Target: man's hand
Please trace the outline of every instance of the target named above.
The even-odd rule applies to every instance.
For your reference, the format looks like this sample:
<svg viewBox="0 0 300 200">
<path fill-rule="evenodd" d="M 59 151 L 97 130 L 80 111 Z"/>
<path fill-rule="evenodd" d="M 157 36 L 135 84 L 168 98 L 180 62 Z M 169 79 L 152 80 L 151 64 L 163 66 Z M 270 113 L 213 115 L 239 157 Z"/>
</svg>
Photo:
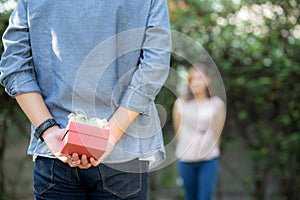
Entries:
<svg viewBox="0 0 300 200">
<path fill-rule="evenodd" d="M 98 159 L 100 160 L 95 160 L 94 158 L 90 158 L 90 162 L 93 166 L 97 166 L 98 165 L 102 162 L 104 161 L 104 160 L 112 151 L 117 142 L 115 138 L 114 138 L 112 134 L 110 134 L 107 144 L 106 150 L 103 155 Z"/>
<path fill-rule="evenodd" d="M 60 155 L 61 142 L 61 138 L 64 133 L 64 129 L 60 129 L 58 126 L 54 126 L 48 129 L 44 132 L 42 136 L 46 144 L 49 149 L 57 158 L 63 162 L 68 163 L 72 167 L 78 167 L 83 169 L 87 169 L 92 166 L 96 166 L 106 158 L 110 153 L 113 149 L 115 145 L 119 140 L 130 125 L 136 118 L 140 113 L 138 112 L 132 111 L 124 107 L 120 106 L 109 121 L 109 127 L 111 132 L 108 143 L 107 150 L 97 162 L 95 159 L 90 159 L 90 163 L 85 155 L 79 157 L 78 154 L 74 153 L 70 156 Z M 31 92 L 33 93 L 24 93 L 16 96 L 16 100 L 32 124 L 37 127 L 44 121 L 49 118 L 53 118 L 46 105 L 44 101 L 42 96 L 38 93 Z"/>
<path fill-rule="evenodd" d="M 109 121 L 108 126 L 110 130 L 110 133 L 105 153 L 98 159 L 100 160 L 96 160 L 92 158 L 90 159 L 90 163 L 94 166 L 96 166 L 103 162 L 106 157 L 110 154 L 115 146 L 131 123 L 136 119 L 139 114 L 138 112 L 131 111 L 126 108 L 121 106 L 117 110 Z"/>
<path fill-rule="evenodd" d="M 67 163 L 72 167 L 79 167 L 81 169 L 87 169 L 91 167 L 92 166 L 88 159 L 86 155 L 82 155 L 81 158 L 79 157 L 77 153 L 73 153 L 69 162 Z"/>
<path fill-rule="evenodd" d="M 61 139 L 63 135 L 65 130 L 61 129 L 57 126 L 53 126 L 45 131 L 42 136 L 49 150 L 60 160 L 65 163 L 68 163 L 70 167 L 78 167 L 82 169 L 87 169 L 91 167 L 91 163 L 89 163 L 88 159 L 85 154 L 80 157 L 77 153 L 73 153 L 72 155 L 61 155 L 60 151 L 61 149 L 62 141 Z"/>
</svg>

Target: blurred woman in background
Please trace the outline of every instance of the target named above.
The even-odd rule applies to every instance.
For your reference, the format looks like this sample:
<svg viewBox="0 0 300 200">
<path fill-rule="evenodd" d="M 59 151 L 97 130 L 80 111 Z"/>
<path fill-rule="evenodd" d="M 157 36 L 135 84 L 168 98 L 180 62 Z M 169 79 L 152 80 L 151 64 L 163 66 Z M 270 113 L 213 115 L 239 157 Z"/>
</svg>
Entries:
<svg viewBox="0 0 300 200">
<path fill-rule="evenodd" d="M 215 188 L 217 180 L 218 164 L 218 158 L 220 155 L 220 137 L 225 119 L 225 103 L 221 98 L 212 94 L 211 87 L 212 79 L 209 75 L 207 66 L 203 65 L 191 67 L 188 72 L 188 85 L 186 94 L 176 100 L 173 109 L 173 120 L 177 141 L 176 153 L 179 174 L 182 179 L 186 197 L 187 200 L 209 200 L 213 198 Z"/>
</svg>

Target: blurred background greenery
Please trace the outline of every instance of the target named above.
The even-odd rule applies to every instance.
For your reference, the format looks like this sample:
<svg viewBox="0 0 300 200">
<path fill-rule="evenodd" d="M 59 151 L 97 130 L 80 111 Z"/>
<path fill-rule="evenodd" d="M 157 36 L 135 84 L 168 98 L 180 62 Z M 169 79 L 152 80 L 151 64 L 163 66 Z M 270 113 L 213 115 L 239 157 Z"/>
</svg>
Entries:
<svg viewBox="0 0 300 200">
<path fill-rule="evenodd" d="M 168 0 L 172 29 L 190 37 L 205 49 L 218 67 L 223 79 L 227 96 L 227 118 L 222 137 L 222 152 L 218 186 L 216 192 L 215 199 L 245 199 L 266 200 L 270 199 L 295 200 L 300 200 L 300 60 L 300 25 L 299 21 L 300 5 L 298 0 L 254 0 L 250 1 L 238 0 Z M 32 190 L 31 181 L 32 163 L 31 158 L 26 155 L 27 145 L 29 141 L 29 124 L 13 99 L 8 97 L 1 87 L 0 95 L 0 199 L 32 199 Z M 151 199 L 156 200 L 183 199 L 183 191 L 177 175 L 176 167 L 174 163 L 164 168 L 151 173 L 150 187 L 151 191 Z M 156 100 L 166 110 L 167 116 L 164 128 L 164 136 L 167 144 L 174 136 L 171 118 L 172 107 L 176 96 L 167 88 L 163 88 Z M 0 0 L 0 30 L 1 36 L 8 23 L 8 17 L 15 4 L 13 0 Z M 177 69 L 186 64 L 178 57 L 172 55 L 172 68 Z M 4 50 L 1 42 L 0 53 Z"/>
</svg>

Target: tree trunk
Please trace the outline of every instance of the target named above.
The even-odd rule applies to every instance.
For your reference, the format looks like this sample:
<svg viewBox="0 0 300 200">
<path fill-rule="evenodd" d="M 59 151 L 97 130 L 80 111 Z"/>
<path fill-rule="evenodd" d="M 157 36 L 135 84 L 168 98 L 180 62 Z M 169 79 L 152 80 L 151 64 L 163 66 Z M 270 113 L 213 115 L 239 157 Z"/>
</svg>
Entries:
<svg viewBox="0 0 300 200">
<path fill-rule="evenodd" d="M 255 181 L 255 192 L 254 190 L 255 198 L 257 200 L 265 200 L 265 189 L 266 191 L 265 185 L 265 181 L 263 180 L 259 180 Z"/>
<path fill-rule="evenodd" d="M 260 176 L 259 177 L 255 177 L 254 184 L 254 199 L 257 200 L 265 200 L 266 198 L 266 189 L 267 181 L 266 181 L 268 176 L 268 172 L 264 170 L 260 170 L 259 168 L 260 168 L 259 164 L 254 164 L 254 170 L 255 174 L 260 174 Z"/>
</svg>

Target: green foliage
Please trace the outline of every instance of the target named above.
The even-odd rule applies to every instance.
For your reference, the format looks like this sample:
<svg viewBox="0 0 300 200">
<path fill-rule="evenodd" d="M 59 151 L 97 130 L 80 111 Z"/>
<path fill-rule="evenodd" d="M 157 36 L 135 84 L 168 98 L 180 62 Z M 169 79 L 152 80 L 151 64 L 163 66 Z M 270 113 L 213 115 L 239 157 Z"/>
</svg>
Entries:
<svg viewBox="0 0 300 200">
<path fill-rule="evenodd" d="M 270 173 L 275 174 L 281 185 L 282 193 L 289 199 L 299 198 L 300 184 L 299 170 L 300 166 L 300 106 L 299 102 L 300 92 L 299 78 L 300 74 L 300 51 L 299 47 L 300 41 L 300 28 L 299 24 L 300 6 L 294 0 L 286 1 L 273 0 L 269 1 L 245 1 L 233 0 L 231 1 L 174 0 L 169 1 L 172 24 L 172 28 L 188 35 L 201 44 L 212 57 L 221 72 L 227 93 L 228 112 L 224 136 L 224 143 L 234 140 L 240 140 L 249 147 L 248 157 L 255 161 L 255 173 L 251 178 L 253 184 L 266 181 L 266 174 Z M 263 196 L 263 193 L 255 192 L 253 194 Z M 260 200 L 264 197 L 256 197 Z"/>
<path fill-rule="evenodd" d="M 265 187 L 260 187 L 266 180 L 266 175 L 271 173 L 275 175 L 281 186 L 281 193 L 288 199 L 299 199 L 300 183 L 300 86 L 299 82 L 300 70 L 300 28 L 299 24 L 300 6 L 295 0 L 282 1 L 278 0 L 256 0 L 252 1 L 236 0 L 169 0 L 170 13 L 172 29 L 188 35 L 204 47 L 218 66 L 226 88 L 227 96 L 227 120 L 223 136 L 224 148 L 231 143 L 243 143 L 248 146 L 247 156 L 253 160 L 254 175 L 249 177 L 256 191 L 253 192 L 255 199 L 263 199 L 264 191 L 259 191 Z M 164 127 L 165 138 L 166 142 L 173 138 L 173 132 L 171 116 L 171 112 L 175 96 L 169 89 L 164 88 L 157 98 L 156 103 L 161 105 L 165 108 L 168 117 Z M 17 112 L 17 107 L 13 99 L 8 97 L 1 86 L 0 91 L 0 127 L 4 126 Z M 3 34 L 8 22 L 8 13 L 0 13 L 0 33 Z M 175 68 L 183 64 L 179 57 L 173 56 L 171 65 Z M 2 42 L 0 48 L 0 54 L 3 49 Z M 0 5 L 8 1 L 1 0 Z"/>
</svg>

